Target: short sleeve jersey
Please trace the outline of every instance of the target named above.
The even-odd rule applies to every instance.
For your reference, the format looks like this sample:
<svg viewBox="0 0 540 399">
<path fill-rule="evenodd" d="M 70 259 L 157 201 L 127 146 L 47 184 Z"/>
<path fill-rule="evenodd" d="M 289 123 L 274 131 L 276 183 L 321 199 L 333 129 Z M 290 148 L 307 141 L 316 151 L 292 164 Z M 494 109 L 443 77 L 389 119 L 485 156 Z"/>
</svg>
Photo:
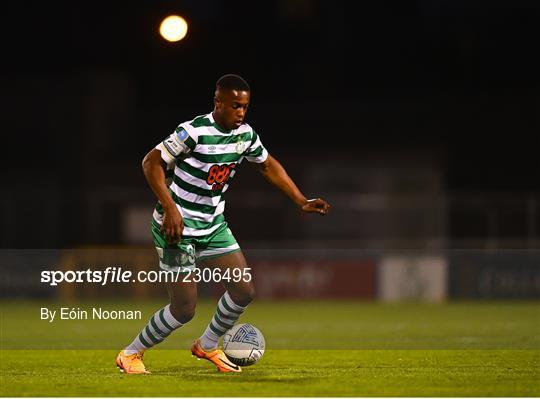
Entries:
<svg viewBox="0 0 540 399">
<path fill-rule="evenodd" d="M 224 196 L 239 165 L 245 157 L 249 162 L 262 163 L 267 159 L 268 153 L 256 132 L 246 123 L 231 131 L 226 131 L 218 126 L 211 113 L 180 124 L 173 133 L 155 147 L 161 152 L 161 156 L 168 166 L 168 182 L 171 195 L 184 220 L 183 236 L 203 237 L 218 229 L 224 221 L 225 200 Z M 163 208 L 158 201 L 153 215 L 154 221 L 161 226 L 163 219 Z"/>
</svg>

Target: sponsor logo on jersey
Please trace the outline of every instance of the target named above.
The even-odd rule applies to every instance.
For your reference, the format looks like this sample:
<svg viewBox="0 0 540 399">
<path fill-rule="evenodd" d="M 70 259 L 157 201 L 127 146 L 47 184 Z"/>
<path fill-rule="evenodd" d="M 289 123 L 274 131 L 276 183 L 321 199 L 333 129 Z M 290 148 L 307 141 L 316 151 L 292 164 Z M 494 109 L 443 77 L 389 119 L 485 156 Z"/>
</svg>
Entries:
<svg viewBox="0 0 540 399">
<path fill-rule="evenodd" d="M 221 165 L 214 165 L 210 167 L 206 181 L 208 185 L 212 186 L 212 191 L 222 191 L 232 171 L 235 167 L 237 165 L 233 163 L 228 165 L 225 164 Z"/>
</svg>

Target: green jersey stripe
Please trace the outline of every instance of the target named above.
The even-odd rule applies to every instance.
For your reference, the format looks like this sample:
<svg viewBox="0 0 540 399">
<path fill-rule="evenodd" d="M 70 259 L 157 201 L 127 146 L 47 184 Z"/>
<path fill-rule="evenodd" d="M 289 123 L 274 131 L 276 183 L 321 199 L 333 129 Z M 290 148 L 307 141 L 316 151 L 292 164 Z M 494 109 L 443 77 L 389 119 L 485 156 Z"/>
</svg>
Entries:
<svg viewBox="0 0 540 399">
<path fill-rule="evenodd" d="M 193 151 L 195 148 L 197 144 L 191 137 L 188 137 L 185 141 L 184 143 Z"/>
<path fill-rule="evenodd" d="M 216 207 L 216 211 L 212 214 L 208 214 L 188 209 L 184 207 L 179 207 L 181 213 L 184 218 L 186 218 L 198 221 L 207 222 L 212 222 L 213 218 L 224 212 L 225 206 L 225 201 L 223 198 Z M 153 217 L 156 221 L 161 222 L 162 220 L 164 211 L 159 212 L 156 205 L 156 209 L 154 210 Z"/>
<path fill-rule="evenodd" d="M 185 145 L 187 145 L 192 152 L 195 148 L 197 143 L 189 135 L 189 131 L 187 137 L 184 141 L 183 141 Z M 188 131 L 181 125 L 175 129 L 175 133 L 177 133 L 181 131 L 181 130 Z"/>
<path fill-rule="evenodd" d="M 186 162 L 178 161 L 180 162 L 177 162 L 176 166 L 183 171 L 193 176 L 203 180 L 206 180 L 208 176 L 208 172 L 206 172 L 200 169 L 194 167 Z M 173 177 L 171 174 L 171 178 Z"/>
<path fill-rule="evenodd" d="M 223 214 L 220 214 L 215 217 L 212 221 L 208 222 L 204 222 L 184 217 L 183 219 L 184 223 L 184 225 L 190 228 L 195 229 L 201 230 L 202 229 L 208 229 L 212 227 L 217 224 L 224 222 L 225 218 Z"/>
<path fill-rule="evenodd" d="M 225 202 L 225 199 L 222 199 L 216 206 L 206 205 L 200 205 L 182 198 L 178 197 L 175 193 L 171 192 L 171 196 L 174 201 L 175 202 L 180 205 L 182 209 L 186 211 L 187 213 L 192 212 L 198 212 L 202 214 L 198 216 L 206 219 L 213 217 L 219 204 Z M 156 212 L 162 217 L 165 212 L 163 208 L 160 201 L 156 205 Z"/>
<path fill-rule="evenodd" d="M 172 199 L 183 208 L 189 209 L 191 210 L 209 214 L 211 215 L 215 213 L 216 206 L 199 204 L 186 200 L 176 195 L 174 192 L 170 191 Z"/>
<path fill-rule="evenodd" d="M 195 186 L 187 182 L 177 175 L 173 176 L 173 181 L 176 185 L 184 190 L 196 195 L 210 198 L 217 197 L 221 196 L 221 191 L 214 191 Z"/>
<path fill-rule="evenodd" d="M 176 170 L 175 171 L 176 179 L 179 179 L 193 186 L 197 187 L 201 189 L 212 191 L 212 186 L 207 183 L 205 179 L 201 179 L 197 177 L 191 175 L 183 170 L 178 169 Z M 174 176 L 172 180 L 174 181 Z"/>
<path fill-rule="evenodd" d="M 173 182 L 170 187 L 171 191 L 175 193 L 176 196 L 197 205 L 206 206 L 210 206 L 215 208 L 219 203 L 222 197 L 207 197 L 198 195 L 187 191 L 178 186 Z M 214 211 L 210 213 L 215 213 L 215 209 Z M 197 208 L 194 209 L 197 210 Z"/>
<path fill-rule="evenodd" d="M 262 155 L 264 149 L 262 145 L 260 145 L 260 146 L 254 149 L 248 153 L 247 152 L 247 156 L 252 157 L 258 157 Z"/>
<path fill-rule="evenodd" d="M 254 145 L 257 140 L 258 136 L 256 132 L 254 130 L 253 133 L 251 140 L 251 146 Z"/>
<path fill-rule="evenodd" d="M 188 146 L 191 151 L 194 151 L 197 144 L 189 135 L 188 136 L 184 141 L 183 143 L 187 146 Z"/>
<path fill-rule="evenodd" d="M 189 124 L 195 128 L 204 127 L 213 127 L 217 130 L 223 133 L 230 133 L 230 131 L 228 131 L 220 127 L 217 123 L 213 123 L 208 117 L 208 115 L 204 115 L 197 117 Z"/>
<path fill-rule="evenodd" d="M 202 178 L 195 176 L 194 176 L 187 172 L 179 168 L 174 170 L 177 178 L 179 178 L 187 183 L 188 183 L 199 188 L 210 190 L 212 189 L 212 185 L 211 185 L 206 181 L 207 177 Z M 174 181 L 174 175 L 173 177 L 172 181 L 173 179 Z"/>
<path fill-rule="evenodd" d="M 199 135 L 198 140 L 198 144 L 207 145 L 220 145 L 233 144 L 240 140 L 242 141 L 246 141 L 250 140 L 251 134 L 250 130 L 247 132 L 242 133 L 227 135 Z"/>
<path fill-rule="evenodd" d="M 209 127 L 213 126 L 213 124 L 211 120 L 206 116 L 208 115 L 202 115 L 195 117 L 190 123 L 190 125 L 196 128 L 201 127 Z"/>
</svg>

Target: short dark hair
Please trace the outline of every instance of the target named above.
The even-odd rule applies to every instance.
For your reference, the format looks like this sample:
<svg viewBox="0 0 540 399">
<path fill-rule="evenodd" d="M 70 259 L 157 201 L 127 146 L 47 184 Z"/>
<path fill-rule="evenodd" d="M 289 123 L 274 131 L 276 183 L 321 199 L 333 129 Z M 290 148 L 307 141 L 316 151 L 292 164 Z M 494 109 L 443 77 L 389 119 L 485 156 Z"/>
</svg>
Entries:
<svg viewBox="0 0 540 399">
<path fill-rule="evenodd" d="M 250 88 L 247 82 L 243 78 L 238 75 L 232 74 L 226 74 L 218 79 L 216 83 L 216 89 L 224 89 L 244 91 L 250 91 Z"/>
</svg>

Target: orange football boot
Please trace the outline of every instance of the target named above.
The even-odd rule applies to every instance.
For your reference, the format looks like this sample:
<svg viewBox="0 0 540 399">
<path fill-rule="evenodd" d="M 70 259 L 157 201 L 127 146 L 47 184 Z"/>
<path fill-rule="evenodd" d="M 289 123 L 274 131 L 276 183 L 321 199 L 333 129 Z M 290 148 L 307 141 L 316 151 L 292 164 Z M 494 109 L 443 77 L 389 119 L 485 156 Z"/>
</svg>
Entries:
<svg viewBox="0 0 540 399">
<path fill-rule="evenodd" d="M 121 372 L 124 372 L 128 374 L 149 374 L 150 372 L 146 370 L 145 366 L 143 362 L 143 352 L 141 352 L 130 355 L 125 354 L 123 349 L 118 355 L 116 359 L 116 363 Z"/>
<path fill-rule="evenodd" d="M 211 351 L 205 351 L 202 347 L 198 338 L 193 344 L 191 348 L 191 351 L 193 355 L 200 359 L 206 359 L 213 363 L 217 366 L 218 371 L 223 372 L 241 372 L 242 370 L 240 366 L 236 365 L 229 360 L 221 349 L 215 349 Z"/>
</svg>

